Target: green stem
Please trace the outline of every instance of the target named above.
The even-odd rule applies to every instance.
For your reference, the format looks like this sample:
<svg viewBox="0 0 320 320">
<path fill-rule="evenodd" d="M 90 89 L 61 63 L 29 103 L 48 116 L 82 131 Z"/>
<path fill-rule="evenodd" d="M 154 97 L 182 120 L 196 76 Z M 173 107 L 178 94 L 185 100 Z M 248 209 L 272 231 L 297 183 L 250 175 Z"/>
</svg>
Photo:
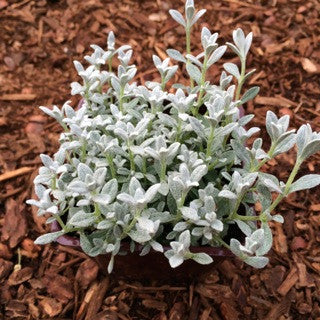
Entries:
<svg viewBox="0 0 320 320">
<path fill-rule="evenodd" d="M 204 88 L 205 81 L 206 79 L 207 65 L 208 57 L 206 53 L 205 55 L 202 70 L 201 77 L 200 90 L 196 105 L 194 115 L 196 116 L 198 113 L 199 107 L 202 105 L 203 101 L 202 99 L 205 91 Z"/>
<path fill-rule="evenodd" d="M 211 152 L 212 145 L 214 136 L 214 128 L 215 127 L 211 126 L 210 133 L 207 144 L 206 157 L 207 159 L 210 156 Z"/>
<path fill-rule="evenodd" d="M 116 178 L 116 171 L 113 161 L 112 156 L 109 154 L 107 154 L 105 155 L 109 165 L 111 173 L 112 178 Z"/>
<path fill-rule="evenodd" d="M 161 76 L 161 88 L 163 92 L 165 89 L 166 84 L 165 81 L 165 76 Z"/>
<path fill-rule="evenodd" d="M 122 239 L 127 236 L 127 235 L 132 229 L 135 225 L 137 221 L 141 214 L 142 210 L 137 210 L 135 213 L 133 220 L 131 222 L 128 227 L 124 229 L 120 237 L 120 239 Z"/>
<path fill-rule="evenodd" d="M 178 123 L 177 128 L 176 137 L 175 141 L 178 142 L 180 138 L 181 131 L 182 121 L 178 115 Z"/>
<path fill-rule="evenodd" d="M 98 204 L 96 203 L 94 203 L 94 207 L 95 211 L 94 209 L 94 214 L 99 222 L 100 220 L 101 222 L 101 212 Z"/>
<path fill-rule="evenodd" d="M 235 99 L 238 100 L 239 100 L 242 87 L 244 82 L 246 66 L 246 61 L 244 57 L 244 59 L 240 58 L 241 62 L 241 72 L 240 77 L 238 82 L 238 86 L 236 91 L 236 95 Z"/>
<path fill-rule="evenodd" d="M 128 139 L 127 145 L 129 154 L 130 164 L 130 169 L 131 171 L 135 171 L 134 155 L 131 149 L 131 145 L 129 140 Z"/>
<path fill-rule="evenodd" d="M 180 221 L 182 216 L 181 211 L 180 209 L 182 208 L 186 199 L 187 193 L 189 192 L 183 192 L 181 197 L 179 203 L 177 203 L 177 212 L 175 220 L 174 220 L 175 222 Z"/>
<path fill-rule="evenodd" d="M 190 26 L 186 26 L 186 50 L 187 54 L 191 54 L 191 43 L 190 38 L 191 32 L 191 28 Z M 190 78 L 190 84 L 191 90 L 194 86 L 194 82 L 192 78 Z M 187 59 L 187 63 L 190 63 L 189 59 Z"/>
<path fill-rule="evenodd" d="M 257 171 L 266 163 L 273 157 L 273 153 L 276 147 L 276 144 L 272 143 L 269 152 L 268 150 L 268 154 L 269 158 L 266 158 L 261 161 L 254 167 L 250 169 L 250 172 L 255 172 Z"/>
<path fill-rule="evenodd" d="M 55 214 L 53 216 L 59 224 L 62 230 L 66 232 L 69 232 L 68 229 L 64 223 L 59 215 Z"/>
<path fill-rule="evenodd" d="M 166 179 L 166 159 L 163 159 L 159 162 L 161 162 L 161 170 L 160 179 L 161 181 L 165 181 Z"/>
<path fill-rule="evenodd" d="M 288 179 L 283 193 L 278 195 L 274 202 L 271 205 L 266 211 L 267 211 L 270 213 L 273 211 L 282 200 L 285 197 L 289 194 L 289 191 L 294 179 L 297 174 L 302 162 L 298 159 L 297 160 L 293 169 Z"/>
<path fill-rule="evenodd" d="M 123 103 L 124 91 L 124 87 L 121 87 L 120 91 L 119 100 L 119 109 L 123 114 Z"/>
</svg>

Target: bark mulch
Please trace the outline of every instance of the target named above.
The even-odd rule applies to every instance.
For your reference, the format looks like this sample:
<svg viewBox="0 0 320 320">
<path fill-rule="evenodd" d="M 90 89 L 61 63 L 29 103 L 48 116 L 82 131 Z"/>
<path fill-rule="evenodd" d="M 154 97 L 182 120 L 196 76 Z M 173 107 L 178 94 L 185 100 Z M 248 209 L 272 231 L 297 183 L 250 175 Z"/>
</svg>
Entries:
<svg viewBox="0 0 320 320">
<path fill-rule="evenodd" d="M 142 82 L 158 77 L 151 61 L 151 55 L 155 52 L 163 59 L 167 47 L 177 46 L 183 50 L 183 30 L 169 18 L 167 10 L 173 7 L 182 9 L 183 1 L 163 0 L 123 0 L 119 1 L 87 0 L 24 0 L 18 1 L 0 0 L 0 228 L 1 232 L 0 253 L 0 319 L 66 319 L 87 320 L 110 319 L 196 320 L 221 319 L 229 320 L 242 319 L 320 319 L 320 188 L 292 195 L 276 210 L 285 216 L 285 225 L 274 224 L 274 243 L 269 265 L 263 270 L 256 270 L 233 260 L 223 261 L 207 278 L 190 283 L 157 283 L 149 278 L 142 283 L 105 277 L 98 271 L 97 264 L 78 251 L 57 245 L 38 247 L 32 241 L 47 228 L 42 219 L 37 217 L 35 210 L 25 204 L 25 200 L 34 196 L 32 181 L 40 164 L 39 153 L 52 153 L 58 148 L 59 127 L 39 111 L 37 105 L 60 105 L 70 98 L 75 106 L 78 98 L 70 97 L 70 82 L 77 79 L 71 60 L 82 58 L 92 43 L 105 46 L 108 31 L 114 30 L 120 44 L 129 43 L 135 49 L 134 59 L 139 68 L 138 81 Z M 263 125 L 266 111 L 270 109 L 279 114 L 290 114 L 293 127 L 309 121 L 314 129 L 320 131 L 320 17 L 320 4 L 318 0 L 235 0 L 199 1 L 195 4 L 208 10 L 201 24 L 221 33 L 220 43 L 231 40 L 231 31 L 240 25 L 246 32 L 253 30 L 255 38 L 247 66 L 258 69 L 249 84 L 262 86 L 259 96 L 245 107 L 256 115 L 255 125 Z M 266 168 L 285 179 L 293 163 L 294 153 L 286 157 L 279 157 Z M 320 171 L 319 153 L 304 164 L 303 173 Z M 209 76 L 215 81 L 220 73 L 219 68 L 214 68 Z M 200 44 L 196 41 L 192 47 L 195 53 Z M 194 35 L 199 35 L 200 28 L 196 27 Z"/>
</svg>

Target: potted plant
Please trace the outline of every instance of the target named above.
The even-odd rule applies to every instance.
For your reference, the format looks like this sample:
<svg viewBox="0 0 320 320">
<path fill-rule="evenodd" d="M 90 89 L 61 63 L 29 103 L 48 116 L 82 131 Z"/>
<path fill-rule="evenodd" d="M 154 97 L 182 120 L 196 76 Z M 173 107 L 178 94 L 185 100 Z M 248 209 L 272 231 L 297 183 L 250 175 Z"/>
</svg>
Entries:
<svg viewBox="0 0 320 320">
<path fill-rule="evenodd" d="M 93 54 L 84 58 L 90 65 L 85 69 L 79 61 L 73 62 L 84 83 L 72 82 L 72 95 L 79 94 L 83 100 L 81 108 L 74 110 L 67 101 L 61 109 L 40 107 L 44 112 L 57 120 L 64 130 L 60 138 L 60 148 L 53 158 L 41 154 L 43 165 L 34 181 L 38 200 L 28 200 L 29 204 L 38 206 L 40 215 L 49 214 L 48 223 L 60 226 L 56 231 L 40 236 L 34 243 L 46 244 L 70 234 L 89 256 L 109 255 L 108 272 L 112 271 L 115 257 L 125 250 L 146 255 L 151 251 L 166 256 L 172 269 L 178 267 L 186 260 L 193 260 L 201 264 L 210 264 L 213 260 L 207 248 L 223 247 L 251 266 L 262 269 L 268 262 L 267 253 L 272 245 L 272 233 L 269 226 L 270 221 L 283 222 L 283 217 L 271 214 L 281 200 L 293 192 L 314 187 L 320 183 L 320 175 L 311 174 L 295 179 L 302 162 L 320 149 L 320 134 L 312 131 L 309 124 L 301 126 L 298 131 L 288 130 L 289 116 L 279 118 L 269 110 L 266 116 L 266 126 L 271 142 L 268 152 L 262 149 L 262 138 L 251 138 L 261 129 L 254 127 L 246 128 L 254 115 L 240 115 L 239 108 L 257 95 L 259 88 L 253 87 L 243 93 L 243 84 L 255 71 L 246 72 L 246 59 L 252 40 L 252 32 L 245 36 L 241 29 L 233 30 L 233 42 L 219 47 L 217 43 L 218 33 L 212 34 L 205 26 L 201 33 L 202 52 L 195 56 L 191 54 L 190 37 L 192 27 L 206 10 L 195 11 L 193 0 L 186 0 L 185 17 L 176 10 L 170 10 L 170 15 L 186 30 L 186 55 L 174 49 L 166 50 L 169 57 L 162 61 L 156 54 L 153 60 L 162 80 L 139 85 L 132 81 L 138 69 L 129 63 L 133 52 L 128 44 L 116 49 L 114 34 L 110 31 L 107 51 L 93 44 Z M 296 162 L 286 182 L 279 181 L 275 176 L 261 171 L 263 165 L 278 155 L 296 146 L 297 150 Z M 234 63 L 225 63 L 218 85 L 206 81 L 209 68 L 220 59 L 228 47 L 240 58 L 240 69 Z M 179 66 L 184 68 L 190 79 L 190 85 L 177 84 L 169 85 Z M 237 226 L 244 236 L 243 241 L 231 232 L 232 226 Z M 252 205 L 260 201 L 261 211 L 255 212 Z M 120 62 L 116 71 L 112 67 L 114 58 Z M 179 63 L 173 66 L 170 62 L 170 57 Z"/>
</svg>

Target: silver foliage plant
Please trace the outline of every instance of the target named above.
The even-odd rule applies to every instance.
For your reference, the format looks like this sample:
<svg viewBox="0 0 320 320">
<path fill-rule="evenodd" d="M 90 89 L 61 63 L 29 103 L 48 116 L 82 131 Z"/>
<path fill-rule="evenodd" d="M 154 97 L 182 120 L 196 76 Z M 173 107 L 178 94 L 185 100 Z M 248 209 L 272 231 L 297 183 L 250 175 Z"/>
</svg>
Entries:
<svg viewBox="0 0 320 320">
<path fill-rule="evenodd" d="M 289 116 L 278 117 L 269 110 L 266 116 L 266 128 L 271 140 L 271 147 L 267 152 L 262 149 L 263 140 L 257 137 L 250 147 L 246 140 L 258 132 L 259 128 L 245 128 L 254 115 L 240 116 L 239 107 L 257 95 L 259 88 L 254 86 L 242 94 L 242 86 L 254 71 L 246 72 L 246 59 L 252 40 L 252 32 L 245 36 L 241 29 L 233 30 L 233 42 L 221 46 L 217 44 L 218 33 L 211 33 L 205 26 L 201 33 L 202 52 L 195 56 L 191 54 L 190 37 L 192 27 L 206 10 L 195 11 L 193 0 L 187 0 L 185 6 L 185 16 L 175 10 L 168 11 L 173 19 L 186 29 L 186 55 L 174 49 L 167 50 L 168 57 L 164 61 L 154 54 L 153 61 L 161 76 L 161 82 L 148 82 L 144 87 L 132 81 L 138 69 L 129 63 L 133 53 L 129 45 L 124 45 L 116 49 L 114 33 L 109 33 L 106 51 L 97 45 L 92 45 L 93 54 L 84 58 L 91 65 L 86 68 L 78 61 L 74 61 L 75 67 L 83 81 L 72 83 L 72 95 L 79 94 L 85 103 L 76 111 L 66 102 L 61 109 L 40 107 L 44 112 L 58 121 L 64 130 L 60 138 L 60 148 L 53 158 L 41 154 L 43 165 L 34 181 L 38 200 L 28 200 L 29 204 L 37 206 L 39 215 L 50 214 L 47 223 L 58 221 L 62 230 L 40 236 L 34 243 L 45 244 L 56 240 L 60 235 L 78 232 L 83 251 L 91 256 L 108 253 L 112 255 L 107 271 L 112 272 L 115 255 L 121 253 L 121 243 L 128 242 L 132 251 L 138 245 L 143 256 L 152 249 L 164 253 L 173 268 L 181 265 L 185 259 L 192 259 L 202 264 L 211 264 L 212 258 L 205 253 L 192 253 L 192 246 L 225 246 L 246 263 L 257 268 L 263 268 L 268 262 L 267 253 L 272 245 L 272 235 L 268 222 L 272 220 L 282 224 L 283 217 L 271 214 L 282 199 L 293 192 L 314 187 L 320 183 L 320 175 L 311 174 L 295 179 L 302 162 L 320 149 L 320 133 L 313 132 L 310 125 L 302 125 L 298 131 L 288 130 Z M 297 158 L 293 169 L 286 182 L 279 181 L 275 176 L 261 172 L 261 167 L 276 156 L 290 149 L 297 146 Z M 206 80 L 208 69 L 220 59 L 228 47 L 240 58 L 240 69 L 235 63 L 225 63 L 219 84 L 215 85 Z M 175 83 L 170 89 L 168 83 L 183 64 L 190 79 L 190 86 Z M 244 242 L 232 238 L 228 244 L 224 240 L 231 224 L 236 224 L 244 234 Z M 252 205 L 257 202 L 261 202 L 262 212 L 255 213 Z M 115 57 L 120 61 L 117 70 L 112 69 L 112 62 Z"/>
</svg>

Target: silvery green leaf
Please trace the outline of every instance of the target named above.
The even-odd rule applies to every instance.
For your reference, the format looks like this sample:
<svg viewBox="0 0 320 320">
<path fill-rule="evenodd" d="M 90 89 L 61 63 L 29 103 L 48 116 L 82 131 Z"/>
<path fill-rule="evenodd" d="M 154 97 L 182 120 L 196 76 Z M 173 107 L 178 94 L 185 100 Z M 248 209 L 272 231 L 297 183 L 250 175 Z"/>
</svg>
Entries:
<svg viewBox="0 0 320 320">
<path fill-rule="evenodd" d="M 61 231 L 53 232 L 54 233 L 49 233 L 39 236 L 34 242 L 35 244 L 42 245 L 50 243 L 54 241 L 59 237 L 63 235 L 65 233 L 62 229 Z"/>
<path fill-rule="evenodd" d="M 107 270 L 109 274 L 111 274 L 114 266 L 114 255 L 111 255 L 110 260 L 108 264 Z"/>
<path fill-rule="evenodd" d="M 253 267 L 258 269 L 263 268 L 268 264 L 269 260 L 269 259 L 265 257 L 259 256 L 258 257 L 254 256 L 255 257 L 246 257 L 248 258 L 244 259 L 244 262 Z"/>
<path fill-rule="evenodd" d="M 180 234 L 179 238 L 179 242 L 182 243 L 185 247 L 189 247 L 190 245 L 190 232 L 191 231 L 188 230 L 184 231 L 184 232 Z"/>
<path fill-rule="evenodd" d="M 187 21 L 189 21 L 193 18 L 195 10 L 194 5 L 187 6 L 186 4 L 186 13 Z"/>
<path fill-rule="evenodd" d="M 85 181 L 86 176 L 89 175 L 93 175 L 93 171 L 85 164 L 83 163 L 79 163 L 78 168 L 77 166 L 78 177 L 79 177 L 81 181 Z"/>
<path fill-rule="evenodd" d="M 85 182 L 79 181 L 72 181 L 68 186 L 67 188 L 72 191 L 80 194 L 84 194 L 88 192 L 88 188 Z"/>
<path fill-rule="evenodd" d="M 200 218 L 198 215 L 197 210 L 193 209 L 195 208 L 185 207 L 180 208 L 181 212 L 185 219 L 195 220 L 194 221 L 201 219 Z M 177 229 L 176 231 L 178 231 Z"/>
<path fill-rule="evenodd" d="M 186 57 L 189 61 L 193 63 L 197 66 L 200 67 L 200 71 L 203 65 L 199 60 L 200 57 L 199 56 L 195 57 L 193 55 L 189 54 L 187 54 Z"/>
<path fill-rule="evenodd" d="M 272 232 L 267 222 L 263 222 L 262 224 L 262 228 L 264 232 L 262 244 L 256 251 L 256 255 L 261 256 L 269 252 L 272 246 L 272 242 L 273 238 L 272 236 Z"/>
<path fill-rule="evenodd" d="M 173 59 L 177 61 L 184 62 L 185 64 L 186 60 L 182 54 L 178 51 L 174 49 L 170 49 L 166 50 L 167 54 Z"/>
<path fill-rule="evenodd" d="M 195 80 L 197 84 L 200 84 L 201 80 L 201 74 L 200 70 L 196 66 L 191 63 L 187 63 L 186 66 L 187 71 L 191 79 Z"/>
<path fill-rule="evenodd" d="M 240 245 L 241 245 L 239 241 L 236 239 L 232 238 L 230 241 L 230 249 L 232 253 L 239 257 L 243 256 L 243 254 L 241 250 L 240 249 Z"/>
<path fill-rule="evenodd" d="M 244 80 L 245 81 L 257 70 L 255 69 L 254 69 L 250 71 L 245 75 Z"/>
<path fill-rule="evenodd" d="M 118 189 L 118 184 L 117 179 L 113 179 L 109 181 L 108 181 L 104 186 L 101 191 L 101 193 L 106 194 L 110 197 L 110 202 L 113 201 L 116 196 Z"/>
<path fill-rule="evenodd" d="M 109 220 L 104 220 L 100 222 L 99 222 L 97 226 L 97 229 L 102 230 L 111 228 L 113 226 L 113 222 Z M 111 249 L 110 253 L 112 251 Z"/>
<path fill-rule="evenodd" d="M 156 184 L 152 186 L 146 191 L 145 196 L 145 201 L 147 202 L 151 202 L 154 198 L 161 186 L 161 184 L 159 183 L 157 184 Z"/>
<path fill-rule="evenodd" d="M 238 124 L 236 123 L 230 123 L 225 126 L 217 128 L 215 132 L 215 135 L 216 137 L 221 136 L 225 136 L 230 134 L 234 129 L 238 127 Z"/>
<path fill-rule="evenodd" d="M 85 88 L 86 87 L 81 86 L 78 82 L 72 82 L 71 85 L 71 95 L 76 95 L 82 92 L 84 92 Z"/>
<path fill-rule="evenodd" d="M 285 138 L 280 141 L 282 142 L 278 142 L 276 146 L 272 155 L 274 157 L 279 154 L 284 153 L 291 149 L 295 144 L 296 140 L 296 138 L 295 134 L 291 133 Z"/>
<path fill-rule="evenodd" d="M 170 11 L 169 9 L 169 13 L 174 20 L 183 26 L 186 27 L 186 23 L 182 15 L 179 11 L 171 9 Z"/>
<path fill-rule="evenodd" d="M 176 66 L 172 66 L 169 70 L 168 72 L 167 70 L 166 77 L 165 75 L 164 81 L 167 82 L 172 78 L 178 69 L 178 68 L 177 64 Z"/>
<path fill-rule="evenodd" d="M 152 55 L 152 57 L 154 64 L 156 67 L 160 67 L 162 63 L 161 59 L 156 55 Z"/>
<path fill-rule="evenodd" d="M 242 56 L 239 50 L 234 44 L 228 42 L 226 43 L 229 48 L 230 48 L 240 57 Z"/>
<path fill-rule="evenodd" d="M 243 96 L 241 98 L 241 103 L 246 103 L 248 101 L 253 99 L 259 92 L 260 88 L 256 86 L 249 89 L 249 90 L 245 92 Z"/>
<path fill-rule="evenodd" d="M 175 268 L 182 264 L 184 260 L 182 256 L 181 256 L 174 255 L 169 258 L 169 263 L 172 268 Z"/>
<path fill-rule="evenodd" d="M 195 24 L 203 15 L 206 11 L 206 9 L 202 9 L 198 11 L 193 17 L 190 24 L 191 26 Z"/>
<path fill-rule="evenodd" d="M 280 223 L 284 223 L 284 220 L 283 216 L 276 214 L 278 215 L 273 215 L 272 218 L 273 221 Z"/>
<path fill-rule="evenodd" d="M 192 181 L 199 182 L 204 175 L 208 172 L 208 169 L 206 165 L 201 165 L 197 167 L 196 167 L 191 174 L 191 179 Z"/>
<path fill-rule="evenodd" d="M 213 260 L 208 254 L 204 253 L 196 253 L 192 255 L 192 259 L 198 263 L 204 265 L 205 265 L 209 264 L 213 262 Z"/>
<path fill-rule="evenodd" d="M 308 174 L 310 175 L 306 175 L 300 178 L 291 185 L 290 189 L 290 193 L 298 191 L 312 188 L 318 186 L 320 183 L 320 175 L 318 174 Z"/>
<path fill-rule="evenodd" d="M 249 225 L 243 221 L 239 220 L 235 220 L 235 221 L 242 232 L 248 237 L 252 234 L 252 231 Z"/>
<path fill-rule="evenodd" d="M 84 71 L 84 69 L 82 65 L 79 61 L 75 60 L 74 59 L 73 63 L 75 67 L 75 68 L 77 71 L 79 73 Z"/>
<path fill-rule="evenodd" d="M 154 250 L 158 252 L 164 252 L 163 246 L 158 242 L 154 241 L 150 241 L 150 244 L 153 249 Z"/>
<path fill-rule="evenodd" d="M 272 141 L 274 141 L 279 137 L 275 137 L 272 128 L 272 123 L 276 123 L 278 122 L 278 118 L 276 116 L 272 111 L 268 110 L 266 116 L 266 128 L 269 135 Z"/>
<path fill-rule="evenodd" d="M 251 32 L 246 36 L 245 40 L 245 44 L 244 49 L 245 57 L 248 53 L 252 42 L 253 33 Z"/>
<path fill-rule="evenodd" d="M 151 236 L 146 232 L 132 230 L 127 234 L 129 235 L 131 239 L 139 243 L 144 243 L 150 240 L 151 240 Z"/>
<path fill-rule="evenodd" d="M 115 44 L 115 39 L 114 32 L 112 31 L 110 31 L 108 35 L 107 43 L 108 49 L 109 50 L 114 50 Z"/>
<path fill-rule="evenodd" d="M 280 186 L 270 179 L 264 178 L 262 178 L 261 181 L 264 185 L 270 189 L 270 191 L 278 192 L 278 193 L 282 194 L 282 190 L 281 190 Z"/>
<path fill-rule="evenodd" d="M 126 193 L 122 193 L 117 196 L 117 199 L 130 205 L 134 205 L 136 202 L 134 198 L 130 195 Z"/>
<path fill-rule="evenodd" d="M 242 57 L 245 57 L 245 46 L 246 42 L 244 33 L 242 29 L 240 28 L 239 28 L 233 31 L 233 40 L 235 44 L 239 49 L 241 53 Z"/>
<path fill-rule="evenodd" d="M 224 69 L 232 75 L 237 79 L 241 78 L 240 77 L 240 73 L 237 65 L 233 63 L 224 63 L 223 65 Z"/>
<path fill-rule="evenodd" d="M 180 183 L 180 181 L 172 180 L 174 179 L 169 179 L 169 181 L 168 183 L 170 191 L 172 195 L 175 200 L 179 200 L 181 198 L 182 194 L 182 192 L 184 188 L 183 184 Z"/>
<path fill-rule="evenodd" d="M 136 179 L 138 178 L 132 177 L 129 184 L 129 191 L 130 195 L 134 195 L 137 189 L 141 189 L 142 188 L 140 183 L 139 180 Z"/>
<path fill-rule="evenodd" d="M 168 194 L 169 190 L 169 188 L 168 183 L 164 182 L 161 182 L 161 185 L 158 191 L 161 194 L 165 196 Z"/>
<path fill-rule="evenodd" d="M 197 133 L 199 137 L 205 138 L 205 128 L 201 122 L 197 118 L 190 116 L 188 118 L 193 130 Z"/>
<path fill-rule="evenodd" d="M 181 232 L 187 229 L 189 225 L 187 222 L 183 221 L 181 222 L 176 223 L 176 224 L 173 229 L 174 231 Z"/>
<path fill-rule="evenodd" d="M 250 154 L 249 152 L 242 143 L 241 144 L 238 140 L 232 139 L 230 143 L 237 156 L 240 160 L 244 161 L 245 164 L 250 163 Z"/>
<path fill-rule="evenodd" d="M 304 148 L 300 156 L 302 160 L 303 159 L 306 159 L 312 155 L 320 151 L 320 138 L 315 140 L 314 140 L 308 143 Z"/>
<path fill-rule="evenodd" d="M 105 206 L 111 203 L 112 201 L 109 194 L 100 194 L 93 196 L 92 199 L 94 202 L 102 205 L 106 205 Z"/>
<path fill-rule="evenodd" d="M 228 190 L 223 190 L 219 192 L 218 196 L 221 197 L 233 200 L 236 200 L 238 198 L 236 194 Z"/>
<path fill-rule="evenodd" d="M 75 214 L 69 219 L 68 224 L 72 225 L 72 226 L 84 228 L 90 226 L 94 223 L 96 219 L 94 214 L 90 213 L 85 213 L 83 210 L 79 211 Z"/>
<path fill-rule="evenodd" d="M 82 232 L 80 234 L 80 245 L 82 250 L 87 254 L 91 251 L 93 247 L 90 241 L 86 235 Z"/>
<path fill-rule="evenodd" d="M 225 52 L 227 48 L 228 47 L 224 45 L 219 47 L 212 53 L 207 62 L 207 66 L 209 67 L 216 62 L 222 57 Z"/>
</svg>

